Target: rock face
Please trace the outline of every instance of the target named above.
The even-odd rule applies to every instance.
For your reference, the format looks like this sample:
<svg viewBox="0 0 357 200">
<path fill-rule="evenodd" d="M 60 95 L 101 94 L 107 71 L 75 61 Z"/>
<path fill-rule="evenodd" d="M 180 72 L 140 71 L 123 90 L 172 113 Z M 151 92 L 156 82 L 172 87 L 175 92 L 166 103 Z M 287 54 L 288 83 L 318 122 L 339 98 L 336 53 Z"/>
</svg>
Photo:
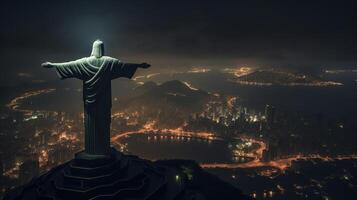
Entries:
<svg viewBox="0 0 357 200">
<path fill-rule="evenodd" d="M 94 160 L 83 158 L 77 154 L 75 159 L 68 162 L 53 169 L 39 177 L 34 179 L 27 184 L 8 192 L 3 199 L 59 199 L 75 199 L 79 200 L 86 199 L 100 200 L 109 199 L 197 199 L 247 199 L 239 190 L 209 174 L 200 169 L 196 163 L 192 161 L 161 161 L 153 162 L 141 159 L 137 157 L 122 154 L 113 149 L 110 157 L 98 158 Z"/>
</svg>

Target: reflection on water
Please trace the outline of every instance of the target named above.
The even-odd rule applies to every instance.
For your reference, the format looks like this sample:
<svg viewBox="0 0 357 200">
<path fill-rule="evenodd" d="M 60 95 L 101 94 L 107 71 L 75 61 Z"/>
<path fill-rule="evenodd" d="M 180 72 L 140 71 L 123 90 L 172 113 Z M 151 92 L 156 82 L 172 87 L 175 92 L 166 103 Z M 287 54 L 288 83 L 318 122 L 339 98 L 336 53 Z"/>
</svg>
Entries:
<svg viewBox="0 0 357 200">
<path fill-rule="evenodd" d="M 126 138 L 120 142 L 126 144 L 126 150 L 131 154 L 137 155 L 143 158 L 152 160 L 165 159 L 186 159 L 195 160 L 200 163 L 226 163 L 246 161 L 246 158 L 235 158 L 232 153 L 231 145 L 228 141 L 224 140 L 208 140 L 200 138 L 190 137 L 182 137 L 169 135 L 137 134 L 133 134 Z"/>
</svg>

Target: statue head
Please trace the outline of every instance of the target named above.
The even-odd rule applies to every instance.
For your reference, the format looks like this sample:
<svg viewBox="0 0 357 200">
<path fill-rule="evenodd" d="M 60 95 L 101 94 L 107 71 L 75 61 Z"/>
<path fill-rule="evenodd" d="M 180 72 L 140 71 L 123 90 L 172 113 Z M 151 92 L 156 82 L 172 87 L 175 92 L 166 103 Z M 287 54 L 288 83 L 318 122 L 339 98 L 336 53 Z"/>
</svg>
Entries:
<svg viewBox="0 0 357 200">
<path fill-rule="evenodd" d="M 93 42 L 92 53 L 91 51 L 91 56 L 96 56 L 94 57 L 99 58 L 103 56 L 104 54 L 104 44 L 101 40 L 97 40 Z"/>
</svg>

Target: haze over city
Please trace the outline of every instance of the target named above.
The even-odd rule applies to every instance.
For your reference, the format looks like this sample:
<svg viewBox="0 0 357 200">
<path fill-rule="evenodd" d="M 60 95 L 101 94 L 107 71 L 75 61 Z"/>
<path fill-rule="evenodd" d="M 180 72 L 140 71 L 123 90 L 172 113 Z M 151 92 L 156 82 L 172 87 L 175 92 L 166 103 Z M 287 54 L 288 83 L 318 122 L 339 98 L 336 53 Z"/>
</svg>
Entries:
<svg viewBox="0 0 357 200">
<path fill-rule="evenodd" d="M 276 1 L 271 3 L 256 1 L 243 2 L 231 1 L 220 2 L 212 1 L 160 1 L 154 2 L 138 1 L 74 2 L 10 1 L 3 4 L 1 11 L 1 37 L 3 64 L 7 69 L 7 75 L 2 74 L 1 84 L 14 84 L 32 79 L 54 80 L 56 76 L 39 68 L 39 63 L 48 60 L 54 61 L 71 60 L 89 55 L 92 41 L 99 38 L 106 43 L 107 53 L 126 61 L 144 60 L 155 66 L 149 71 L 175 70 L 188 69 L 195 66 L 207 66 L 216 68 L 233 67 L 246 65 L 260 67 L 279 67 L 310 71 L 320 70 L 326 68 L 355 68 L 357 50 L 355 46 L 357 29 L 355 25 L 355 2 L 317 1 Z"/>
</svg>

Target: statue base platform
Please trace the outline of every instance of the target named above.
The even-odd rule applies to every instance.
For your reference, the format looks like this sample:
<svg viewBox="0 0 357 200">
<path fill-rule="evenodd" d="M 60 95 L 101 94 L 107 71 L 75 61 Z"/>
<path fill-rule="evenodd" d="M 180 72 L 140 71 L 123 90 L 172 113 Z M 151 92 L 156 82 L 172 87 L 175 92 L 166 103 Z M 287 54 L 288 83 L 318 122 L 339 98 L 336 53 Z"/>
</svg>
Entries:
<svg viewBox="0 0 357 200">
<path fill-rule="evenodd" d="M 79 152 L 75 154 L 75 159 L 77 162 L 81 162 L 89 165 L 94 163 L 98 165 L 98 164 L 107 162 L 112 161 L 114 158 L 121 159 L 116 157 L 121 156 L 121 154 L 118 154 L 116 150 L 113 148 L 111 148 L 109 153 L 105 155 L 103 155 L 89 154 L 84 151 Z"/>
</svg>

